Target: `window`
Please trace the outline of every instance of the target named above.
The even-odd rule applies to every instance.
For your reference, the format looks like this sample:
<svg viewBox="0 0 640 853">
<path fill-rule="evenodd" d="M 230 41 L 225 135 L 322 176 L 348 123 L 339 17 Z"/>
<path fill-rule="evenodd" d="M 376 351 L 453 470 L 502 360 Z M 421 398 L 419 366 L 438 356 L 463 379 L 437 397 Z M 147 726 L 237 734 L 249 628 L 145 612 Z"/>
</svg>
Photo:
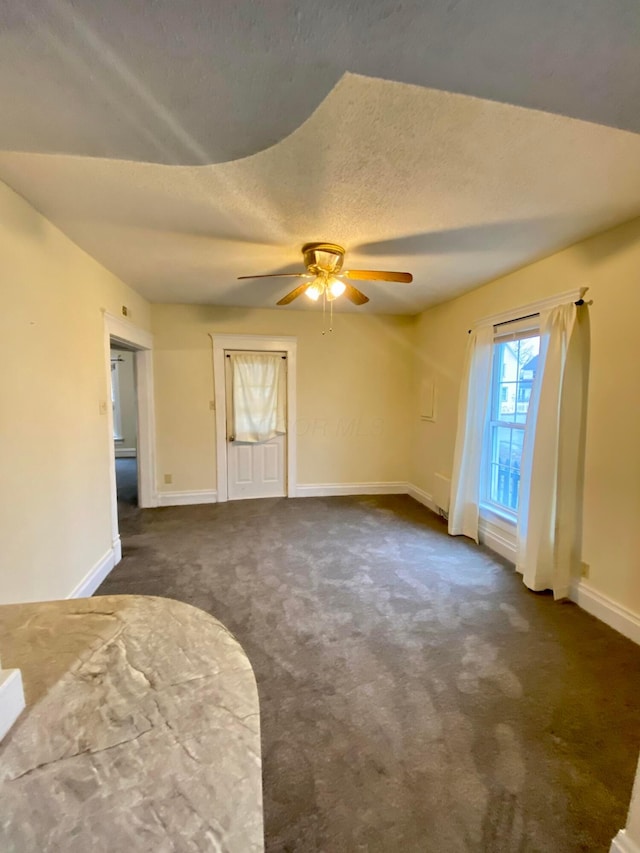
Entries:
<svg viewBox="0 0 640 853">
<path fill-rule="evenodd" d="M 491 390 L 490 412 L 484 451 L 483 503 L 515 519 L 517 515 L 519 494 L 520 471 L 524 434 L 532 386 L 536 371 L 540 342 L 538 331 L 529 329 L 503 338 L 496 337 L 494 345 Z"/>
<path fill-rule="evenodd" d="M 122 361 L 122 357 L 118 356 L 111 359 L 111 396 L 113 420 L 114 441 L 121 441 L 122 437 L 120 393 L 119 382 L 119 365 Z"/>
<path fill-rule="evenodd" d="M 228 428 L 235 441 L 252 443 L 266 441 L 278 434 L 285 434 L 286 388 L 286 358 L 282 353 L 272 352 L 246 352 L 230 353 L 229 362 L 233 370 L 227 375 L 231 383 L 232 393 L 232 404 L 229 409 L 230 422 Z"/>
</svg>

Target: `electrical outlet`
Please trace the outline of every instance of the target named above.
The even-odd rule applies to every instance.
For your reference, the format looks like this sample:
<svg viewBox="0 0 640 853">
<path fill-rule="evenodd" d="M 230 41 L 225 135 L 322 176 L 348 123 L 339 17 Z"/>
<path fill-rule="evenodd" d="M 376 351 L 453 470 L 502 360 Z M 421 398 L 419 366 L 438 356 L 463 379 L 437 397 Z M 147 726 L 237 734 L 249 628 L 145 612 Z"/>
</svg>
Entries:
<svg viewBox="0 0 640 853">
<path fill-rule="evenodd" d="M 581 562 L 581 575 L 584 579 L 589 577 L 590 567 L 585 561 Z"/>
<path fill-rule="evenodd" d="M 167 484 L 172 484 L 172 474 L 165 474 L 164 477 L 164 483 Z"/>
<path fill-rule="evenodd" d="M 128 307 L 124 305 L 122 305 L 122 315 L 126 317 L 128 316 L 129 312 Z"/>
</svg>

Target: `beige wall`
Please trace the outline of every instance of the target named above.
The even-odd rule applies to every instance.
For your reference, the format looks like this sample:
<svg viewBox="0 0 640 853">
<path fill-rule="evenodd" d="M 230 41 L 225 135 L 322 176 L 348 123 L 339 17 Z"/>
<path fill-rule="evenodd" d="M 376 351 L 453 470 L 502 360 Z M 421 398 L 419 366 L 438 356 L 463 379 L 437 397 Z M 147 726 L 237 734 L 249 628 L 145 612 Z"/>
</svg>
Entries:
<svg viewBox="0 0 640 853">
<path fill-rule="evenodd" d="M 106 415 L 100 414 L 99 405 L 109 400 L 105 358 L 102 308 L 118 316 L 124 303 L 129 307 L 131 321 L 145 328 L 149 325 L 148 304 L 80 249 L 4 184 L 0 184 L 0 242 L 2 302 L 0 327 L 5 356 L 1 362 L 0 446 L 4 449 L 0 481 L 0 603 L 66 597 L 111 546 L 109 475 L 109 439 Z"/>
<path fill-rule="evenodd" d="M 298 340 L 297 401 L 298 484 L 406 481 L 408 460 L 407 436 L 412 355 L 410 345 L 411 318 L 345 314 L 334 317 L 334 333 L 322 335 L 322 311 L 258 310 L 186 305 L 152 305 L 152 330 L 154 335 L 158 471 L 159 489 L 182 491 L 215 489 L 215 416 L 208 403 L 214 398 L 210 333 L 296 335 Z M 164 474 L 172 474 L 172 485 L 163 485 Z"/>
<path fill-rule="evenodd" d="M 583 560 L 590 565 L 589 583 L 602 593 L 635 612 L 640 614 L 640 393 L 637 375 L 640 359 L 640 220 L 634 220 L 493 282 L 466 295 L 422 313 L 416 324 L 416 386 L 421 376 L 434 376 L 437 385 L 438 411 L 436 423 L 419 423 L 415 408 L 413 418 L 412 482 L 432 494 L 436 472 L 451 476 L 459 385 L 468 329 L 477 319 L 580 286 L 589 286 L 588 298 L 595 300 L 591 310 L 591 360 L 585 474 Z"/>
<path fill-rule="evenodd" d="M 10 189 L 0 183 L 0 247 L 3 301 L 0 322 L 6 356 L 2 361 L 0 440 L 5 451 L 0 482 L 1 602 L 67 596 L 111 546 L 107 417 L 98 410 L 109 398 L 103 347 L 102 308 L 118 316 L 125 303 L 135 324 L 154 331 L 155 348 L 158 479 L 161 489 L 186 491 L 216 488 L 212 365 L 209 332 L 298 336 L 298 480 L 299 484 L 408 481 L 432 494 L 435 473 L 451 473 L 459 381 L 468 328 L 480 317 L 582 285 L 590 286 L 592 347 L 585 476 L 583 559 L 590 564 L 590 582 L 597 590 L 635 612 L 640 612 L 640 401 L 636 374 L 640 360 L 640 219 L 602 234 L 413 318 L 342 314 L 336 317 L 334 334 L 321 335 L 321 312 L 237 309 L 181 305 L 151 306 L 82 251 Z M 418 422 L 417 391 L 422 376 L 436 381 L 437 420 L 433 423 Z M 173 483 L 164 487 L 163 474 L 172 473 Z"/>
<path fill-rule="evenodd" d="M 117 357 L 122 360 L 117 362 L 120 409 L 120 421 L 121 433 L 120 440 L 115 440 L 115 452 L 117 457 L 119 454 L 136 455 L 126 451 L 135 451 L 137 447 L 137 404 L 134 353 L 112 347 L 111 352 L 113 357 Z"/>
</svg>

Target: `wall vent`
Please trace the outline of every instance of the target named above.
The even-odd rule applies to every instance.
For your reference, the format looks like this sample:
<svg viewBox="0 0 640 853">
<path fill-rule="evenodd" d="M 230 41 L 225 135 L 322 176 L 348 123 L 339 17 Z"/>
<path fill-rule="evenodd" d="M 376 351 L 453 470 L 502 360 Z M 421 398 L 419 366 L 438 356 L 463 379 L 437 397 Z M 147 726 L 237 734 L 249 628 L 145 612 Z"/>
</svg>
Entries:
<svg viewBox="0 0 640 853">
<path fill-rule="evenodd" d="M 432 497 L 434 502 L 444 516 L 448 516 L 451 484 L 451 480 L 447 477 L 441 474 L 436 473 L 434 476 L 433 489 L 433 493 Z"/>
</svg>

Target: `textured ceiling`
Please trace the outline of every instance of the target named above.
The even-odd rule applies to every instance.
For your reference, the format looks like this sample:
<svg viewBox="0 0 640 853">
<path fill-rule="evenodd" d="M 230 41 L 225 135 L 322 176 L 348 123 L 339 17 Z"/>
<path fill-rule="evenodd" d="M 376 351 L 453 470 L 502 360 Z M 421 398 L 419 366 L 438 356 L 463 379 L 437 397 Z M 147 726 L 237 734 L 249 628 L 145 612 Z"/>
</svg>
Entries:
<svg viewBox="0 0 640 853">
<path fill-rule="evenodd" d="M 488 98 L 640 132 L 640 5 L 637 0 L 318 0 L 36 0 L 2 0 L 0 10 L 0 149 L 186 164 L 220 162 L 256 153 L 289 135 L 312 113 L 346 71 Z"/>
<path fill-rule="evenodd" d="M 244 159 L 207 166 L 178 166 L 50 154 L 0 153 L 0 177 L 24 196 L 98 260 L 153 301 L 198 302 L 243 306 L 270 306 L 294 284 L 294 279 L 236 282 L 237 275 L 300 269 L 300 245 L 309 240 L 335 241 L 347 247 L 347 266 L 413 271 L 414 285 L 361 284 L 372 301 L 364 310 L 413 313 L 600 230 L 640 214 L 640 135 L 537 111 L 406 84 L 346 74 L 306 122 L 276 145 Z M 312 306 L 303 298 L 294 307 Z"/>
<path fill-rule="evenodd" d="M 611 127 L 640 132 L 640 4 L 635 0 L 311 0 L 4 0 L 0 7 L 0 153 L 0 168 L 0 175 L 91 254 L 152 300 L 271 306 L 295 280 L 237 282 L 237 275 L 296 269 L 304 241 L 328 239 L 348 248 L 347 265 L 413 271 L 415 285 L 362 284 L 372 303 L 359 310 L 414 312 L 640 213 L 640 137 Z"/>
</svg>

